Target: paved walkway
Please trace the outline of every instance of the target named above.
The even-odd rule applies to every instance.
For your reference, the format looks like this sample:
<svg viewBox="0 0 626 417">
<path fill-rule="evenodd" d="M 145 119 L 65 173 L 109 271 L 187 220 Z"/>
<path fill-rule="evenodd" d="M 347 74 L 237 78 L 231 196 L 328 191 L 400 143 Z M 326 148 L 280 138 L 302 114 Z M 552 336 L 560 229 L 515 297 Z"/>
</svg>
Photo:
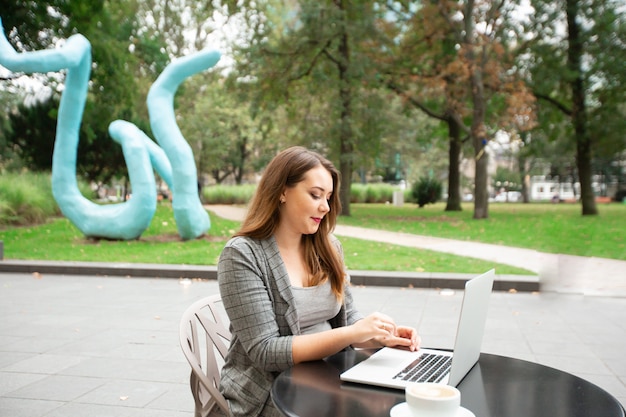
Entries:
<svg viewBox="0 0 626 417">
<path fill-rule="evenodd" d="M 216 280 L 189 280 L 41 274 L 0 273 L 0 417 L 193 417 L 193 402 L 188 383 L 189 369 L 178 343 L 178 327 L 183 311 L 197 299 L 218 292 Z M 626 300 L 621 298 L 550 293 L 494 292 L 491 299 L 482 351 L 540 363 L 570 372 L 599 385 L 626 405 Z M 462 295 L 461 291 L 438 291 L 434 289 L 356 286 L 353 290 L 357 307 L 365 314 L 375 311 L 385 312 L 403 323 L 417 327 L 426 346 L 452 348 Z"/>
<path fill-rule="evenodd" d="M 527 269 L 538 274 L 542 291 L 594 295 L 626 297 L 626 262 L 612 259 L 543 253 L 535 250 L 509 247 L 497 245 L 399 233 L 348 226 L 337 225 L 335 235 L 371 240 L 471 257 Z M 245 214 L 245 208 L 223 205 L 212 205 L 206 207 L 219 216 L 233 220 L 241 220 Z"/>
</svg>

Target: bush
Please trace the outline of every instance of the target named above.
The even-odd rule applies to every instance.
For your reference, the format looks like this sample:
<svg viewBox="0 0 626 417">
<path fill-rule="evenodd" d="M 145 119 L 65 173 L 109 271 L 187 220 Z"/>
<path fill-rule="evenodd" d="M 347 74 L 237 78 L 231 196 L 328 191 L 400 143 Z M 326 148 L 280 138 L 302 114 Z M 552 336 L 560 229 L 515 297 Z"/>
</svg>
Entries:
<svg viewBox="0 0 626 417">
<path fill-rule="evenodd" d="M 203 187 L 202 193 L 203 201 L 207 204 L 246 204 L 250 201 L 257 185 L 253 185 L 236 185 L 232 186 L 224 185 L 212 185 Z"/>
<path fill-rule="evenodd" d="M 240 204 L 244 205 L 248 203 L 256 189 L 256 185 L 252 184 L 246 185 L 213 185 L 203 187 L 202 194 L 202 200 L 207 204 Z M 385 183 L 365 184 L 355 183 L 351 185 L 350 203 L 386 203 L 393 201 L 393 192 L 398 189 L 398 186 Z M 408 189 L 405 193 L 405 200 L 407 200 L 408 194 Z"/>
<path fill-rule="evenodd" d="M 23 173 L 3 173 L 0 177 L 0 225 L 26 225 L 44 223 L 48 218 L 61 215 L 60 209 L 52 193 L 51 173 L 41 173 L 25 172 Z M 81 193 L 87 198 L 93 199 L 94 194 L 88 184 L 79 180 L 78 185 Z"/>
<path fill-rule="evenodd" d="M 5 225 L 21 225 L 45 222 L 48 217 L 60 214 L 60 211 L 52 195 L 50 174 L 32 173 L 26 173 L 9 173 L 3 174 L 0 178 L 0 224 Z"/>
<path fill-rule="evenodd" d="M 391 202 L 393 198 L 393 193 L 398 187 L 394 185 L 386 183 L 364 184 L 356 183 L 351 186 L 350 201 L 354 203 L 384 203 Z"/>
<path fill-rule="evenodd" d="M 626 198 L 626 189 L 622 189 L 617 191 L 614 198 L 614 201 L 619 202 L 621 202 L 625 200 Z"/>
<path fill-rule="evenodd" d="M 423 177 L 412 186 L 412 196 L 420 208 L 428 204 L 432 204 L 437 202 L 441 198 L 442 190 L 442 185 L 440 181 L 430 177 Z"/>
<path fill-rule="evenodd" d="M 365 201 L 367 189 L 367 185 L 359 183 L 355 183 L 351 185 L 350 202 L 353 203 L 364 203 Z"/>
</svg>

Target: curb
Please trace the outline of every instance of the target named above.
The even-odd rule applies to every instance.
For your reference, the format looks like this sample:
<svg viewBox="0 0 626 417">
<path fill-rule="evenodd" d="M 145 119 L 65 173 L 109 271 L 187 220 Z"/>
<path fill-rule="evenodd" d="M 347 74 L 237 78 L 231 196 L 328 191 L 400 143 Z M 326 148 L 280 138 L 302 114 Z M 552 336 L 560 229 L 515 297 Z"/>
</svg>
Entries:
<svg viewBox="0 0 626 417">
<path fill-rule="evenodd" d="M 70 262 L 64 261 L 10 260 L 0 260 L 0 273 L 28 273 L 74 275 L 112 276 L 187 279 L 206 279 L 213 280 L 217 279 L 217 266 L 163 264 L 125 263 Z M 450 273 L 375 271 L 349 270 L 352 285 L 418 288 L 430 288 L 463 289 L 466 281 L 472 278 L 478 274 Z M 506 291 L 535 292 L 540 291 L 539 277 L 531 275 L 497 275 L 494 284 L 494 291 Z"/>
</svg>

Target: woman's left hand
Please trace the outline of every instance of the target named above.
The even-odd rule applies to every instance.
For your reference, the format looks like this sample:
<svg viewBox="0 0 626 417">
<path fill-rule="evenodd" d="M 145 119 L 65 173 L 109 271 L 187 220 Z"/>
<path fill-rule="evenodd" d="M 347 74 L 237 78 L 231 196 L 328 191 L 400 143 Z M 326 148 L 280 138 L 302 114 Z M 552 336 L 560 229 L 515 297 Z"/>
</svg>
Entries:
<svg viewBox="0 0 626 417">
<path fill-rule="evenodd" d="M 378 341 L 384 346 L 405 348 L 411 351 L 415 351 L 419 349 L 421 340 L 415 328 L 404 326 L 397 326 L 393 329 L 390 329 L 389 336 L 378 338 Z"/>
</svg>

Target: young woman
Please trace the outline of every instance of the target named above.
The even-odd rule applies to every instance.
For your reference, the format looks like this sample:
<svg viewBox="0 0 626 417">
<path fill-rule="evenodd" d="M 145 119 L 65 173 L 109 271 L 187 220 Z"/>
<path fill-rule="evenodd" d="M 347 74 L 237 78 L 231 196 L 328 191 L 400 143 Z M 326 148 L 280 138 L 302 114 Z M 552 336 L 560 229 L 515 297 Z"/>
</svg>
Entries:
<svg viewBox="0 0 626 417">
<path fill-rule="evenodd" d="M 232 413 L 235 417 L 280 416 L 270 397 L 270 388 L 276 374 L 300 362 L 321 359 L 349 347 L 401 346 L 413 350 L 419 347 L 416 329 L 396 325 L 390 317 L 380 313 L 364 317 L 355 310 L 340 244 L 332 234 L 341 207 L 338 193 L 339 173 L 331 162 L 320 155 L 301 147 L 291 147 L 278 154 L 268 165 L 259 184 L 241 228 L 225 247 L 218 262 L 218 279 L 221 296 L 230 321 L 233 337 L 222 373 L 221 390 L 227 399 Z"/>
</svg>

